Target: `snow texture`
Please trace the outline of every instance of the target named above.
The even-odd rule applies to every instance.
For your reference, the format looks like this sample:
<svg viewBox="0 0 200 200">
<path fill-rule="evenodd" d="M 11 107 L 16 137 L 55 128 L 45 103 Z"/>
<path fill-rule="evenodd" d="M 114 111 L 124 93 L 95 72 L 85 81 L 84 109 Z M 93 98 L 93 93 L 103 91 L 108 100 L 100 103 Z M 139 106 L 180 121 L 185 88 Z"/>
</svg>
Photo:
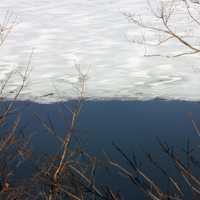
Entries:
<svg viewBox="0 0 200 200">
<path fill-rule="evenodd" d="M 0 49 L 0 80 L 3 81 L 8 74 L 13 70 L 17 69 L 22 71 L 29 59 L 30 52 L 34 49 L 34 53 L 31 62 L 32 69 L 28 84 L 21 94 L 20 98 L 36 101 L 50 101 L 68 100 L 72 98 L 76 98 L 78 94 L 75 87 L 79 80 L 77 71 L 75 65 L 80 65 L 82 73 L 87 73 L 86 89 L 85 96 L 91 99 L 138 99 L 143 100 L 155 98 L 159 98 L 189 100 L 200 100 L 200 62 L 199 55 L 190 55 L 182 57 L 171 58 L 155 56 L 153 57 L 144 57 L 145 50 L 144 46 L 130 42 L 130 40 L 139 38 L 144 31 L 152 43 L 157 36 L 150 32 L 146 32 L 130 23 L 122 13 L 127 12 L 141 14 L 146 22 L 155 23 L 145 0 L 66 0 L 33 0 L 29 1 L 25 0 L 1 0 L 0 9 L 0 19 L 3 19 L 6 11 L 12 12 L 17 15 L 20 22 L 12 31 L 4 44 Z M 166 45 L 160 47 L 148 48 L 148 51 L 154 54 L 161 53 L 174 55 L 184 48 L 175 41 Z M 20 85 L 20 77 L 16 75 L 11 78 L 7 91 Z M 183 20 L 179 23 L 184 26 L 185 20 Z"/>
</svg>

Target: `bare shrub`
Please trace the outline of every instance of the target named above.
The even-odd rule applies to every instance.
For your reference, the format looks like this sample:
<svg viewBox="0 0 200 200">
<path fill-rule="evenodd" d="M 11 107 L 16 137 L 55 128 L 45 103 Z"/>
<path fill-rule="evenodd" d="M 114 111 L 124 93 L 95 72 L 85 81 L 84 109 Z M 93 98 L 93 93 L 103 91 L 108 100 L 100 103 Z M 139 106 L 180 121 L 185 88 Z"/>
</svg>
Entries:
<svg viewBox="0 0 200 200">
<path fill-rule="evenodd" d="M 170 52 L 166 52 L 165 54 L 145 54 L 145 56 L 161 56 L 170 58 L 175 57 L 198 54 L 200 53 L 199 36 L 194 34 L 200 33 L 200 1 L 174 0 L 168 1 L 157 1 L 157 3 L 148 1 L 148 5 L 153 17 L 152 21 L 145 21 L 145 17 L 138 15 L 135 13 L 123 13 L 132 24 L 146 31 L 145 33 L 149 32 L 154 34 L 154 39 L 152 43 L 145 34 L 139 39 L 133 39 L 132 42 L 143 45 L 147 48 L 155 47 L 158 48 L 165 45 L 168 46 L 176 44 L 180 45 L 179 52 L 174 55 Z M 168 181 L 169 187 L 167 191 L 163 191 L 160 183 L 155 181 L 151 176 L 147 175 L 134 158 L 127 155 L 118 145 L 114 144 L 114 148 L 120 153 L 129 167 L 118 162 L 107 156 L 108 163 L 125 177 L 135 186 L 143 192 L 149 199 L 156 200 L 181 200 L 188 199 L 188 191 L 191 193 L 190 198 L 196 200 L 200 198 L 200 178 L 196 175 L 194 173 L 192 169 L 195 167 L 199 169 L 199 159 L 193 155 L 194 149 L 188 141 L 187 148 L 184 152 L 186 156 L 186 161 L 174 149 L 174 148 L 158 139 L 158 142 L 161 149 L 161 152 L 167 155 L 174 165 L 178 174 L 182 177 L 181 181 L 176 177 L 171 175 L 154 157 L 151 153 L 146 153 L 146 157 L 150 163 L 154 166 L 156 170 L 165 176 L 167 181 Z M 192 119 L 192 124 L 197 134 L 199 135 L 200 131 L 198 126 L 194 119 Z M 183 187 L 183 183 L 187 185 L 187 189 Z M 182 26 L 184 22 L 186 26 Z"/>
<path fill-rule="evenodd" d="M 133 39 L 132 42 L 142 44 L 147 48 L 152 47 L 157 47 L 166 45 L 170 46 L 170 44 L 175 45 L 181 45 L 181 48 L 178 49 L 179 53 L 175 53 L 174 56 L 170 51 L 163 54 L 145 54 L 145 56 L 154 56 L 177 57 L 187 55 L 197 54 L 200 52 L 199 39 L 198 35 L 200 30 L 200 5 L 198 1 L 180 0 L 173 0 L 165 1 L 159 0 L 161 1 L 148 1 L 149 10 L 151 11 L 151 20 L 145 20 L 145 17 L 140 15 L 136 13 L 122 13 L 127 17 L 129 22 L 145 31 L 139 39 Z M 147 33 L 154 34 L 153 40 L 148 38 Z"/>
</svg>

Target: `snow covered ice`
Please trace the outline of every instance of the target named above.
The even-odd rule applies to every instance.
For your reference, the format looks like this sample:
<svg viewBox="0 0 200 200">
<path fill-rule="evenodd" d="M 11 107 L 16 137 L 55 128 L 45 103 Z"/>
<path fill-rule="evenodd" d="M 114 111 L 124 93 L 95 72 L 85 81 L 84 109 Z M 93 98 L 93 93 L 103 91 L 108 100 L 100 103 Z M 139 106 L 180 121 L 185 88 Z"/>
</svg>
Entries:
<svg viewBox="0 0 200 200">
<path fill-rule="evenodd" d="M 143 100 L 155 98 L 159 98 L 189 100 L 200 100 L 200 60 L 198 55 L 186 56 L 180 58 L 144 57 L 144 47 L 131 43 L 129 39 L 138 37 L 141 33 L 139 29 L 129 23 L 127 19 L 121 12 L 142 12 L 146 18 L 151 19 L 145 0 L 70 0 L 66 1 L 62 0 L 33 0 L 29 1 L 23 0 L 1 0 L 0 7 L 0 17 L 2 18 L 7 10 L 11 11 L 17 15 L 20 22 L 13 30 L 0 50 L 0 80 L 5 79 L 6 75 L 15 68 L 25 66 L 29 57 L 31 50 L 34 49 L 34 52 L 31 63 L 32 69 L 29 83 L 20 96 L 21 99 L 29 99 L 35 101 L 50 101 L 67 100 L 71 98 L 75 98 L 77 94 L 72 86 L 78 82 L 77 72 L 74 65 L 80 65 L 83 73 L 88 71 L 86 86 L 86 96 L 92 99 L 138 99 Z M 19 85 L 20 81 L 19 77 L 13 77 L 11 87 Z M 168 51 L 168 45 L 158 50 L 163 52 Z M 178 50 L 174 46 L 174 53 Z"/>
</svg>

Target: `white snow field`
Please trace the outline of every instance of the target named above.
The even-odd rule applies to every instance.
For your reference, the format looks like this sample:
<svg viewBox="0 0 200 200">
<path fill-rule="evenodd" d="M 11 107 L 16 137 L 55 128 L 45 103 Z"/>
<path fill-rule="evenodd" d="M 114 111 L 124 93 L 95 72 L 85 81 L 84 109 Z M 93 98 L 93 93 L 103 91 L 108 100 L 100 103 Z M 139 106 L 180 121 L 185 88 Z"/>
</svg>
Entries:
<svg viewBox="0 0 200 200">
<path fill-rule="evenodd" d="M 195 54 L 186 56 L 173 58 L 159 57 L 144 57 L 144 46 L 130 42 L 131 39 L 136 39 L 140 37 L 141 33 L 145 32 L 152 43 L 157 36 L 140 29 L 129 22 L 122 12 L 129 12 L 141 14 L 146 21 L 150 23 L 156 23 L 153 19 L 145 0 L 36 0 L 1 0 L 0 5 L 0 19 L 4 18 L 6 11 L 11 12 L 18 16 L 19 24 L 15 26 L 6 41 L 0 49 L 0 81 L 4 80 L 7 75 L 14 69 L 18 68 L 22 70 L 26 66 L 31 52 L 34 48 L 34 52 L 31 63 L 32 69 L 29 82 L 19 98 L 23 99 L 27 99 L 35 101 L 43 101 L 47 102 L 63 100 L 68 100 L 72 98 L 76 98 L 78 94 L 74 88 L 78 80 L 77 71 L 74 65 L 80 65 L 81 71 L 87 74 L 86 89 L 85 96 L 91 99 L 136 99 L 145 100 L 155 98 L 175 99 L 200 101 L 200 55 Z M 184 47 L 174 41 L 164 46 L 153 48 L 148 48 L 151 53 L 175 54 Z M 13 77 L 7 89 L 8 91 L 20 85 L 21 81 L 18 75 Z M 179 16 L 173 23 L 179 22 L 180 26 L 184 27 L 187 20 L 183 19 Z M 198 35 L 196 28 L 193 33 Z"/>
</svg>

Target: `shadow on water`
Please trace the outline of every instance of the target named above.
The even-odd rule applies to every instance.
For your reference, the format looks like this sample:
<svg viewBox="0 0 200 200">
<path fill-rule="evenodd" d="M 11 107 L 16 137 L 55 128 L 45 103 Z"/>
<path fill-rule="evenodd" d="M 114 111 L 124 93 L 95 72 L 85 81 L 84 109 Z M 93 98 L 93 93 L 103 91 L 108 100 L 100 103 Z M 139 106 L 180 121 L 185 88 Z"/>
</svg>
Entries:
<svg viewBox="0 0 200 200">
<path fill-rule="evenodd" d="M 122 159 L 113 147 L 112 142 L 117 143 L 122 149 L 130 154 L 134 151 L 144 166 L 145 171 L 163 184 L 160 178 L 160 174 L 148 164 L 144 156 L 145 152 L 151 152 L 156 158 L 162 162 L 164 166 L 174 174 L 174 168 L 169 167 L 165 157 L 160 150 L 156 137 L 166 141 L 176 149 L 181 150 L 184 148 L 188 137 L 193 145 L 197 150 L 200 143 L 200 139 L 195 132 L 191 122 L 190 112 L 196 122 L 200 121 L 200 103 L 177 101 L 151 100 L 153 101 L 86 101 L 83 107 L 78 120 L 75 140 L 79 142 L 84 149 L 102 159 L 104 156 L 103 152 L 107 153 L 120 162 L 123 162 Z M 21 115 L 21 121 L 19 130 L 23 130 L 25 134 L 32 134 L 32 148 L 35 155 L 45 153 L 51 154 L 60 145 L 55 142 L 55 138 L 49 135 L 47 131 L 43 126 L 41 121 L 51 121 L 57 133 L 62 135 L 65 131 L 67 127 L 67 121 L 70 116 L 68 112 L 62 105 L 62 103 L 41 104 L 30 102 L 19 102 L 14 105 Z M 97 174 L 98 179 L 108 185 L 112 184 L 118 189 L 125 192 L 127 197 L 133 196 L 137 199 L 143 199 L 143 195 L 127 183 L 124 179 L 105 171 Z M 67 106 L 74 105 L 73 101 L 63 103 Z M 1 106 L 2 107 L 8 102 L 4 102 Z"/>
</svg>

